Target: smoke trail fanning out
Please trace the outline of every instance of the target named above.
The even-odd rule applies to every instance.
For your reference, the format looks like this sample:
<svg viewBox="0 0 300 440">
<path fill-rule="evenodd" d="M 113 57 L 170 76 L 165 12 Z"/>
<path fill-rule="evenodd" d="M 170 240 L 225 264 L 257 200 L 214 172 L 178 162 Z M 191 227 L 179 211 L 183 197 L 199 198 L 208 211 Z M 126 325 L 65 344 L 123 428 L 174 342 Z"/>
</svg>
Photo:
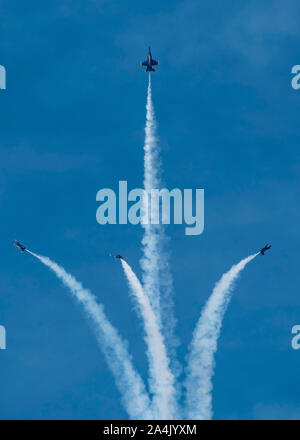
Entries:
<svg viewBox="0 0 300 440">
<path fill-rule="evenodd" d="M 152 307 L 157 318 L 163 329 L 171 360 L 176 373 L 178 373 L 178 365 L 175 361 L 175 349 L 178 343 L 174 336 L 174 330 L 176 322 L 173 312 L 173 281 L 169 266 L 169 257 L 167 253 L 164 249 L 167 241 L 163 224 L 154 225 L 149 222 L 142 223 L 144 230 L 144 234 L 142 242 L 143 248 L 143 257 L 141 260 L 141 264 L 143 272 L 143 284 L 145 292 L 150 300 Z M 147 96 L 145 137 L 144 150 L 144 189 L 149 196 L 151 189 L 158 189 L 162 187 L 160 171 L 159 149 L 156 132 L 156 123 L 154 109 L 152 100 L 151 77 L 149 73 L 149 80 Z M 150 211 L 148 206 L 145 202 L 143 215 L 147 218 L 146 213 Z M 153 213 L 157 215 L 160 213 Z"/>
<path fill-rule="evenodd" d="M 145 339 L 148 350 L 150 377 L 150 387 L 153 393 L 153 403 L 152 410 L 154 418 L 168 420 L 177 418 L 176 401 L 174 383 L 174 377 L 169 368 L 169 363 L 163 338 L 157 319 L 152 309 L 149 299 L 144 292 L 141 284 L 130 266 L 123 260 L 121 260 L 122 265 L 129 284 L 130 289 L 137 304 L 139 312 L 143 319 L 145 330 Z"/>
<path fill-rule="evenodd" d="M 180 385 L 174 381 L 182 370 L 176 359 L 176 348 L 178 342 L 174 335 L 176 321 L 173 312 L 173 281 L 169 265 L 169 257 L 165 249 L 167 240 L 164 226 L 161 221 L 161 212 L 154 212 L 160 206 L 149 207 L 147 203 L 152 189 L 162 189 L 160 170 L 159 149 L 156 132 L 156 122 L 152 99 L 151 78 L 149 73 L 149 80 L 147 96 L 144 153 L 144 189 L 148 196 L 144 200 L 142 212 L 143 240 L 143 256 L 141 260 L 143 287 L 129 265 L 122 259 L 120 260 L 130 288 L 138 313 L 143 320 L 150 374 L 149 385 L 152 401 L 147 393 L 143 381 L 133 365 L 125 342 L 106 317 L 103 306 L 97 303 L 96 297 L 63 268 L 46 257 L 27 251 L 54 272 L 82 306 L 95 332 L 96 336 L 122 397 L 122 402 L 130 418 L 135 420 L 158 419 L 168 420 L 182 418 L 178 400 Z M 246 265 L 259 254 L 253 254 L 232 267 L 216 284 L 203 309 L 194 331 L 187 360 L 185 388 L 186 387 L 185 416 L 188 420 L 197 419 L 203 420 L 212 418 L 212 381 L 215 365 L 215 354 L 224 316 L 231 298 L 235 281 Z M 159 224 L 151 224 L 149 213 L 160 219 Z"/>
<path fill-rule="evenodd" d="M 46 257 L 38 255 L 27 250 L 32 255 L 38 259 L 55 273 L 57 277 L 61 279 L 64 285 L 69 288 L 72 293 L 82 306 L 89 320 L 93 325 L 97 339 L 115 379 L 118 388 L 122 396 L 122 401 L 127 412 L 132 419 L 152 419 L 153 416 L 150 409 L 150 401 L 145 389 L 143 382 L 139 375 L 135 370 L 132 364 L 131 359 L 126 347 L 126 343 L 122 340 L 117 331 L 109 322 L 104 312 L 102 305 L 98 304 L 93 294 L 82 286 L 73 276 L 68 273 L 60 266 Z"/>
<path fill-rule="evenodd" d="M 186 398 L 187 418 L 204 420 L 212 418 L 212 380 L 215 364 L 214 355 L 217 349 L 217 343 L 221 330 L 223 318 L 231 298 L 235 280 L 236 280 L 240 273 L 249 262 L 255 258 L 258 254 L 254 254 L 244 259 L 234 266 L 226 273 L 221 278 L 217 283 L 202 312 L 193 334 L 188 360 L 186 386 Z"/>
</svg>

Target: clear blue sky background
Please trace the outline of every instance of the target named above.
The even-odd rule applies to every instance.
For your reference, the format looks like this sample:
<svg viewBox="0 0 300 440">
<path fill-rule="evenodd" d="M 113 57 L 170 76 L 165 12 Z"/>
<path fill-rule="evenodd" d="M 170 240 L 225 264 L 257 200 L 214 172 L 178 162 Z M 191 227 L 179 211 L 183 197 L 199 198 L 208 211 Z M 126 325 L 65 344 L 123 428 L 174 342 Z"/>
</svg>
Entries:
<svg viewBox="0 0 300 440">
<path fill-rule="evenodd" d="M 50 257 L 62 265 L 98 297 L 111 321 L 128 341 L 137 368 L 146 380 L 147 366 L 141 324 L 136 317 L 129 299 L 125 280 L 118 263 L 107 256 L 109 252 L 119 252 L 129 256 L 130 262 L 140 276 L 141 232 L 140 226 L 99 226 L 96 221 L 96 192 L 103 187 L 117 188 L 118 180 L 127 180 L 130 188 L 141 187 L 143 176 L 143 148 L 147 76 L 138 65 L 151 43 L 153 55 L 162 62 L 153 77 L 153 94 L 161 142 L 164 180 L 169 188 L 205 188 L 205 234 L 194 237 L 184 236 L 184 226 L 170 226 L 168 230 L 175 286 L 175 313 L 178 319 L 177 333 L 181 341 L 179 356 L 183 364 L 193 329 L 202 307 L 219 277 L 235 263 L 269 242 L 274 246 L 265 257 L 259 257 L 246 268 L 239 281 L 225 319 L 216 359 L 213 398 L 215 418 L 300 418 L 299 352 L 291 349 L 291 327 L 300 323 L 299 258 L 299 180 L 300 92 L 291 88 L 291 67 L 299 62 L 300 12 L 297 0 L 277 1 L 180 1 L 54 0 L 50 2 L 3 0 L 0 4 L 1 23 L 0 62 L 7 70 L 7 91 L 1 91 L 0 188 L 1 223 L 0 236 L 0 323 L 7 328 L 7 351 L 0 350 L 0 418 L 21 419 L 111 419 L 126 418 L 113 379 L 81 310 L 55 276 L 29 255 L 19 255 L 11 244 L 16 237 L 32 250 Z"/>
</svg>

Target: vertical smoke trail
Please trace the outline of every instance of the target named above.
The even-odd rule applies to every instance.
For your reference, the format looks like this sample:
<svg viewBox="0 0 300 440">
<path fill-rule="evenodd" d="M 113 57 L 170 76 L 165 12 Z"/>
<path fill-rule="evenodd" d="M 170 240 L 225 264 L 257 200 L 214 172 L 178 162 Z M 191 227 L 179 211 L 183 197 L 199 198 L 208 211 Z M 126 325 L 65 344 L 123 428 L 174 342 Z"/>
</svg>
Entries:
<svg viewBox="0 0 300 440">
<path fill-rule="evenodd" d="M 170 272 L 169 263 L 169 256 L 164 250 L 167 239 L 165 233 L 163 224 L 156 225 L 151 223 L 149 218 L 149 222 L 141 222 L 144 229 L 144 234 L 142 242 L 143 248 L 143 257 L 141 260 L 141 265 L 143 272 L 143 281 L 144 289 L 150 301 L 155 314 L 164 331 L 166 341 L 175 373 L 178 373 L 179 368 L 175 360 L 175 349 L 178 343 L 174 336 L 174 330 L 176 323 L 173 312 L 173 300 L 172 296 L 173 288 L 173 280 Z M 149 81 L 147 94 L 146 117 L 144 152 L 144 189 L 149 196 L 152 189 L 158 189 L 162 187 L 160 171 L 159 149 L 156 132 L 156 123 L 154 109 L 152 100 L 151 77 L 149 73 Z M 143 210 L 143 216 L 147 218 L 148 206 L 145 202 Z"/>
<path fill-rule="evenodd" d="M 186 386 L 186 400 L 187 418 L 204 420 L 212 418 L 212 380 L 215 364 L 214 355 L 217 349 L 217 343 L 221 330 L 223 318 L 232 296 L 234 282 L 247 263 L 254 259 L 258 254 L 254 254 L 244 259 L 230 269 L 227 273 L 223 274 L 221 278 L 216 284 L 211 295 L 205 305 L 194 331 L 189 354 L 188 359 Z"/>
<path fill-rule="evenodd" d="M 143 319 L 145 331 L 145 341 L 147 346 L 149 363 L 150 377 L 150 387 L 153 393 L 153 405 L 152 409 L 154 418 L 159 419 L 168 420 L 176 418 L 177 406 L 175 395 L 174 381 L 174 377 L 169 368 L 169 360 L 167 356 L 166 349 L 159 325 L 156 317 L 152 309 L 149 299 L 144 292 L 141 284 L 129 264 L 121 259 L 122 265 L 131 291 L 138 306 L 139 312 Z"/>
<path fill-rule="evenodd" d="M 142 223 L 144 228 L 143 247 L 144 255 L 141 261 L 143 272 L 143 282 L 145 291 L 149 298 L 156 316 L 160 319 L 160 293 L 159 270 L 160 253 L 161 249 L 160 243 L 161 225 L 152 225 L 149 218 L 147 223 Z M 159 173 L 159 149 L 156 136 L 156 121 L 152 102 L 151 77 L 149 73 L 149 80 L 147 96 L 144 153 L 144 188 L 149 196 L 152 188 L 160 188 L 161 184 Z M 145 203 L 143 215 L 146 215 L 146 209 L 149 214 L 149 208 Z"/>
<path fill-rule="evenodd" d="M 82 286 L 75 278 L 68 273 L 60 266 L 47 257 L 41 256 L 27 250 L 32 255 L 38 259 L 55 273 L 57 277 L 61 279 L 64 285 L 69 288 L 72 293 L 82 305 L 87 315 L 89 320 L 93 325 L 97 339 L 115 379 L 118 388 L 122 396 L 122 401 L 127 412 L 132 419 L 152 419 L 152 414 L 150 409 L 150 401 L 145 389 L 143 382 L 139 375 L 135 370 L 132 364 L 130 356 L 127 350 L 126 343 L 122 340 L 117 331 L 109 322 L 104 312 L 102 305 L 98 304 L 93 294 Z"/>
</svg>

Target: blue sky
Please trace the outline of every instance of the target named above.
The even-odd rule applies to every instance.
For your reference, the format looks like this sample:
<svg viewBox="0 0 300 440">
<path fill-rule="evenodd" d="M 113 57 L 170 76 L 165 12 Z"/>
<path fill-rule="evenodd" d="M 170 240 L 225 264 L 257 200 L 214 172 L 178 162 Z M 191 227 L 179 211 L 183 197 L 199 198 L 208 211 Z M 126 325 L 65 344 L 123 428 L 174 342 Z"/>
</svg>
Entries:
<svg viewBox="0 0 300 440">
<path fill-rule="evenodd" d="M 300 353 L 291 349 L 291 328 L 300 321 L 298 250 L 299 246 L 299 129 L 300 92 L 291 88 L 291 67 L 299 62 L 299 8 L 296 1 L 227 1 L 165 1 L 137 2 L 77 0 L 48 2 L 5 0 L 0 3 L 1 20 L 0 63 L 7 69 L 7 90 L 1 92 L 0 189 L 1 222 L 0 239 L 0 323 L 7 328 L 7 351 L 0 350 L 0 419 L 126 419 L 114 382 L 81 309 L 51 272 L 28 255 L 19 255 L 10 243 L 17 238 L 34 251 L 48 256 L 61 264 L 97 296 L 111 321 L 128 341 L 135 364 L 146 380 L 147 364 L 141 326 L 128 297 L 127 286 L 119 265 L 108 257 L 110 251 L 127 254 L 133 267 L 140 276 L 141 227 L 128 225 L 99 226 L 96 221 L 96 192 L 103 187 L 116 188 L 119 180 L 127 180 L 130 188 L 141 187 L 143 176 L 143 148 L 147 77 L 138 65 L 151 43 L 153 55 L 162 63 L 152 76 L 154 104 L 159 125 L 164 180 L 168 188 L 205 188 L 205 230 L 201 236 L 184 236 L 184 226 L 169 226 L 168 231 L 175 287 L 175 313 L 178 320 L 177 332 L 181 342 L 179 357 L 183 364 L 196 320 L 216 281 L 232 265 L 269 242 L 273 245 L 271 252 L 247 266 L 236 286 L 234 297 L 226 315 L 216 358 L 213 399 L 215 419 L 300 418 L 298 369 L 300 365 Z"/>
</svg>

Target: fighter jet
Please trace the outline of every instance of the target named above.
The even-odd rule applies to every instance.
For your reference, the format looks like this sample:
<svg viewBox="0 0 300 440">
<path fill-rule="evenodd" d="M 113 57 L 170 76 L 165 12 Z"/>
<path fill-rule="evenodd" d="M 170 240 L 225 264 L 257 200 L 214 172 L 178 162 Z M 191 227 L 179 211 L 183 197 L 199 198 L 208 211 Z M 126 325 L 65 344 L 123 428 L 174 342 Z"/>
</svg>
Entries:
<svg viewBox="0 0 300 440">
<path fill-rule="evenodd" d="M 129 257 L 124 257 L 119 254 L 108 254 L 111 256 L 115 257 L 117 259 L 123 259 L 124 260 L 128 258 Z"/>
<path fill-rule="evenodd" d="M 271 245 L 266 244 L 260 251 L 260 254 L 262 255 L 266 254 L 264 253 L 271 248 Z"/>
<path fill-rule="evenodd" d="M 159 65 L 159 61 L 156 61 L 152 58 L 151 49 L 149 46 L 149 51 L 148 53 L 147 60 L 143 62 L 140 63 L 141 66 L 147 66 L 145 72 L 155 72 L 155 69 L 153 69 L 153 66 L 158 65 Z"/>
<path fill-rule="evenodd" d="M 13 245 L 17 247 L 22 253 L 25 252 L 26 248 L 25 246 L 24 246 L 16 240 L 14 240 Z"/>
</svg>

